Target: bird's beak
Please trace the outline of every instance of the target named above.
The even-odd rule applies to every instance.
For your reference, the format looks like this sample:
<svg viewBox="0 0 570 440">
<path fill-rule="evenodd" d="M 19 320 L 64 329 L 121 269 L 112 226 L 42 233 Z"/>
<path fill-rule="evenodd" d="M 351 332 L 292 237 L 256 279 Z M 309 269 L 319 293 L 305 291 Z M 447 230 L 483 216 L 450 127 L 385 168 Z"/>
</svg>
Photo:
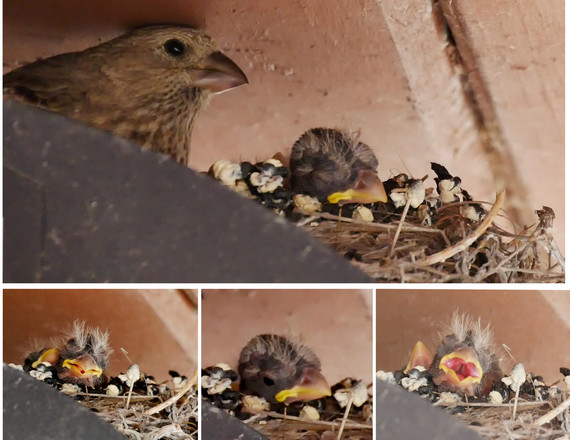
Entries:
<svg viewBox="0 0 570 440">
<path fill-rule="evenodd" d="M 408 363 L 404 371 L 407 374 L 411 369 L 420 366 L 428 370 L 433 361 L 433 356 L 426 346 L 419 340 L 415 345 L 413 349 Z"/>
<path fill-rule="evenodd" d="M 207 89 L 214 93 L 219 93 L 236 87 L 248 83 L 248 79 L 241 69 L 229 58 L 221 52 L 214 52 L 204 59 L 202 64 L 199 69 L 195 72 L 194 85 L 195 87 Z"/>
<path fill-rule="evenodd" d="M 324 376 L 317 370 L 313 368 L 306 368 L 299 383 L 294 386 L 290 389 L 283 390 L 276 394 L 275 399 L 279 402 L 283 402 L 287 404 L 298 401 L 308 401 L 317 399 L 331 395 L 331 390 Z"/>
<path fill-rule="evenodd" d="M 355 186 L 345 191 L 334 193 L 328 196 L 327 199 L 330 203 L 337 203 L 341 205 L 349 203 L 371 203 L 380 202 L 384 203 L 387 202 L 387 195 L 383 183 L 375 172 L 369 171 L 360 171 L 359 178 Z"/>
<path fill-rule="evenodd" d="M 437 381 L 436 386 L 445 383 L 449 383 L 469 394 L 471 394 L 470 390 L 472 386 L 480 383 L 482 379 L 483 373 L 480 363 L 474 350 L 470 347 L 465 346 L 443 357 L 438 366 L 444 373 Z"/>
<path fill-rule="evenodd" d="M 84 381 L 91 387 L 93 387 L 95 380 L 103 374 L 103 370 L 99 367 L 91 355 L 86 353 L 75 359 L 65 359 L 61 365 L 69 370 L 62 375 L 66 377 L 73 377 Z"/>
<path fill-rule="evenodd" d="M 32 365 L 33 368 L 37 368 L 37 366 L 43 362 L 48 362 L 52 365 L 55 365 L 59 361 L 60 353 L 58 349 L 56 348 L 51 348 L 46 350 L 39 356 L 39 357 Z"/>
</svg>

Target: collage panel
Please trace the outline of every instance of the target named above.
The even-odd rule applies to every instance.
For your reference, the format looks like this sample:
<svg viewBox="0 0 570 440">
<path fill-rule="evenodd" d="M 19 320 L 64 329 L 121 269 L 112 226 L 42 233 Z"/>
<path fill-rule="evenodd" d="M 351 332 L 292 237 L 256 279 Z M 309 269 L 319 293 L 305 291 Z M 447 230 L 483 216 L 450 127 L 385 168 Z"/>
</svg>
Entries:
<svg viewBox="0 0 570 440">
<path fill-rule="evenodd" d="M 376 439 L 418 438 L 457 439 L 544 439 L 567 438 L 570 427 L 570 297 L 570 291 L 431 290 L 404 290 L 376 290 L 376 393 L 375 397 Z"/>
<path fill-rule="evenodd" d="M 203 439 L 325 439 L 372 439 L 373 329 L 372 290 L 264 290 L 260 289 L 222 290 L 202 289 L 202 423 L 201 427 Z"/>
<path fill-rule="evenodd" d="M 3 439 L 41 439 L 76 440 L 127 439 L 147 440 L 154 439 L 198 440 L 199 404 L 197 389 L 198 367 L 198 296 L 197 290 L 137 289 L 9 289 L 3 291 Z"/>
<path fill-rule="evenodd" d="M 111 2 L 89 3 L 66 0 L 10 0 L 4 9 L 3 144 L 3 280 L 10 283 L 365 283 L 563 283 L 565 279 L 565 126 L 564 3 L 535 1 L 377 0 L 240 0 L 146 0 L 143 8 L 134 0 L 118 10 Z"/>
</svg>

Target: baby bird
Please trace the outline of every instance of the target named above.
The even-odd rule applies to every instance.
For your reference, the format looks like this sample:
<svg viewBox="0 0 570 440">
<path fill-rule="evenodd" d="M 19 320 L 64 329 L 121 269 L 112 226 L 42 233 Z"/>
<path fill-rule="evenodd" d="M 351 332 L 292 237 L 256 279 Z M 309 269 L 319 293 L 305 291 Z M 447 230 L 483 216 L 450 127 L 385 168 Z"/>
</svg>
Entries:
<svg viewBox="0 0 570 440">
<path fill-rule="evenodd" d="M 219 51 L 212 39 L 201 31 L 183 26 L 148 26 L 133 31 L 94 47 L 82 51 L 62 54 L 26 65 L 4 75 L 4 95 L 23 102 L 77 119 L 173 157 L 178 162 L 186 164 L 189 156 L 191 135 L 195 120 L 212 95 L 247 83 L 247 77 L 233 61 Z"/>
<path fill-rule="evenodd" d="M 387 196 L 383 185 L 377 174 L 378 160 L 370 147 L 358 140 L 358 133 L 350 133 L 328 128 L 314 128 L 304 133 L 295 143 L 292 148 L 290 161 L 292 190 L 297 193 L 307 194 L 316 197 L 322 202 L 343 204 L 350 203 L 362 203 L 387 202 Z"/>
<path fill-rule="evenodd" d="M 429 370 L 432 376 L 435 385 L 442 391 L 456 392 L 461 395 L 474 396 L 478 397 L 489 393 L 495 383 L 500 381 L 503 376 L 497 357 L 492 351 L 493 339 L 490 326 L 483 327 L 480 319 L 475 320 L 466 315 L 455 312 L 448 327 L 445 331 L 443 339 L 437 350 Z"/>
<path fill-rule="evenodd" d="M 84 321 L 75 321 L 70 332 L 62 341 L 64 347 L 44 349 L 39 352 L 30 354 L 25 362 L 36 368 L 41 362 L 48 362 L 55 366 L 58 378 L 63 382 L 82 385 L 92 388 L 98 388 L 106 382 L 104 371 L 109 365 L 109 356 L 112 351 L 109 346 L 109 334 L 97 328 L 87 327 Z"/>
<path fill-rule="evenodd" d="M 298 401 L 308 401 L 331 395 L 331 390 L 326 380 L 320 371 L 321 367 L 319 359 L 309 348 L 298 342 L 289 340 L 282 336 L 270 334 L 265 334 L 257 336 L 250 340 L 240 353 L 238 372 L 240 376 L 240 390 L 245 393 L 257 395 L 264 398 L 271 403 L 283 402 L 287 404 Z"/>
</svg>

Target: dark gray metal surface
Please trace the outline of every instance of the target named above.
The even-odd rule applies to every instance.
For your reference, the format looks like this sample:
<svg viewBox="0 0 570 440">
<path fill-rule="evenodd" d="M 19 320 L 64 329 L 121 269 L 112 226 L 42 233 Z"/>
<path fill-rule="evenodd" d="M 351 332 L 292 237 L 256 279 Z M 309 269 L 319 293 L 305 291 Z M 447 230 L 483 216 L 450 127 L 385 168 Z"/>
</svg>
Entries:
<svg viewBox="0 0 570 440">
<path fill-rule="evenodd" d="M 263 207 L 242 198 L 210 179 L 177 164 L 168 158 L 150 151 L 141 151 L 139 146 L 64 117 L 6 100 L 4 106 L 4 282 L 257 282 L 369 282 L 369 278 L 332 251 L 288 222 L 277 217 Z"/>
<path fill-rule="evenodd" d="M 202 407 L 202 413 L 200 429 L 202 430 L 202 440 L 270 440 L 246 425 L 236 418 L 210 404 L 209 402 L 203 400 Z"/>
<path fill-rule="evenodd" d="M 86 408 L 71 398 L 62 394 L 48 385 L 37 380 L 24 373 L 4 365 L 3 370 L 3 439 L 11 440 L 124 440 L 124 437 Z"/>
<path fill-rule="evenodd" d="M 434 407 L 427 401 L 414 394 L 380 380 L 377 381 L 375 405 L 376 423 L 376 440 L 399 440 L 403 439 L 416 440 L 430 439 L 445 440 L 483 440 L 480 436 L 452 416 L 446 413 L 444 409 Z"/>
</svg>

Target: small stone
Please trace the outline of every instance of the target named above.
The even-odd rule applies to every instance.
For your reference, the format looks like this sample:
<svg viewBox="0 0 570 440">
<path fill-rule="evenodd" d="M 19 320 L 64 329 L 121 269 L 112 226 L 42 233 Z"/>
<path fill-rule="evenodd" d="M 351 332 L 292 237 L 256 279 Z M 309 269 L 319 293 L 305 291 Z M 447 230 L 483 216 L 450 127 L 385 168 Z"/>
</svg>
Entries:
<svg viewBox="0 0 570 440">
<path fill-rule="evenodd" d="M 270 407 L 269 402 L 263 398 L 257 396 L 249 395 L 245 395 L 242 399 L 243 406 L 243 410 L 253 414 L 262 412 L 269 411 Z"/>
<path fill-rule="evenodd" d="M 497 391 L 491 391 L 489 394 L 489 402 L 493 404 L 498 405 L 503 403 L 503 399 L 501 394 Z"/>
<path fill-rule="evenodd" d="M 119 396 L 120 394 L 119 386 L 118 388 L 115 384 L 111 384 L 107 386 L 106 391 L 106 395 L 113 396 Z"/>
<path fill-rule="evenodd" d="M 309 405 L 305 405 L 302 409 L 299 415 L 299 419 L 306 421 L 316 421 L 320 419 L 320 417 L 319 413 L 317 409 Z"/>
<path fill-rule="evenodd" d="M 80 391 L 80 387 L 74 384 L 66 383 L 65 382 L 62 386 L 61 391 L 65 394 L 73 397 L 77 395 Z"/>
<path fill-rule="evenodd" d="M 374 221 L 374 217 L 372 211 L 368 208 L 364 206 L 359 206 L 353 211 L 352 216 L 353 219 L 362 221 L 367 222 L 372 222 Z"/>
<path fill-rule="evenodd" d="M 440 395 L 440 400 L 447 406 L 454 405 L 460 402 L 461 400 L 460 396 L 456 393 L 448 392 L 442 392 Z"/>
<path fill-rule="evenodd" d="M 302 194 L 295 194 L 293 197 L 293 202 L 295 206 L 305 211 L 310 212 L 316 212 L 322 210 L 322 203 L 319 202 L 317 198 L 308 195 Z"/>
</svg>

